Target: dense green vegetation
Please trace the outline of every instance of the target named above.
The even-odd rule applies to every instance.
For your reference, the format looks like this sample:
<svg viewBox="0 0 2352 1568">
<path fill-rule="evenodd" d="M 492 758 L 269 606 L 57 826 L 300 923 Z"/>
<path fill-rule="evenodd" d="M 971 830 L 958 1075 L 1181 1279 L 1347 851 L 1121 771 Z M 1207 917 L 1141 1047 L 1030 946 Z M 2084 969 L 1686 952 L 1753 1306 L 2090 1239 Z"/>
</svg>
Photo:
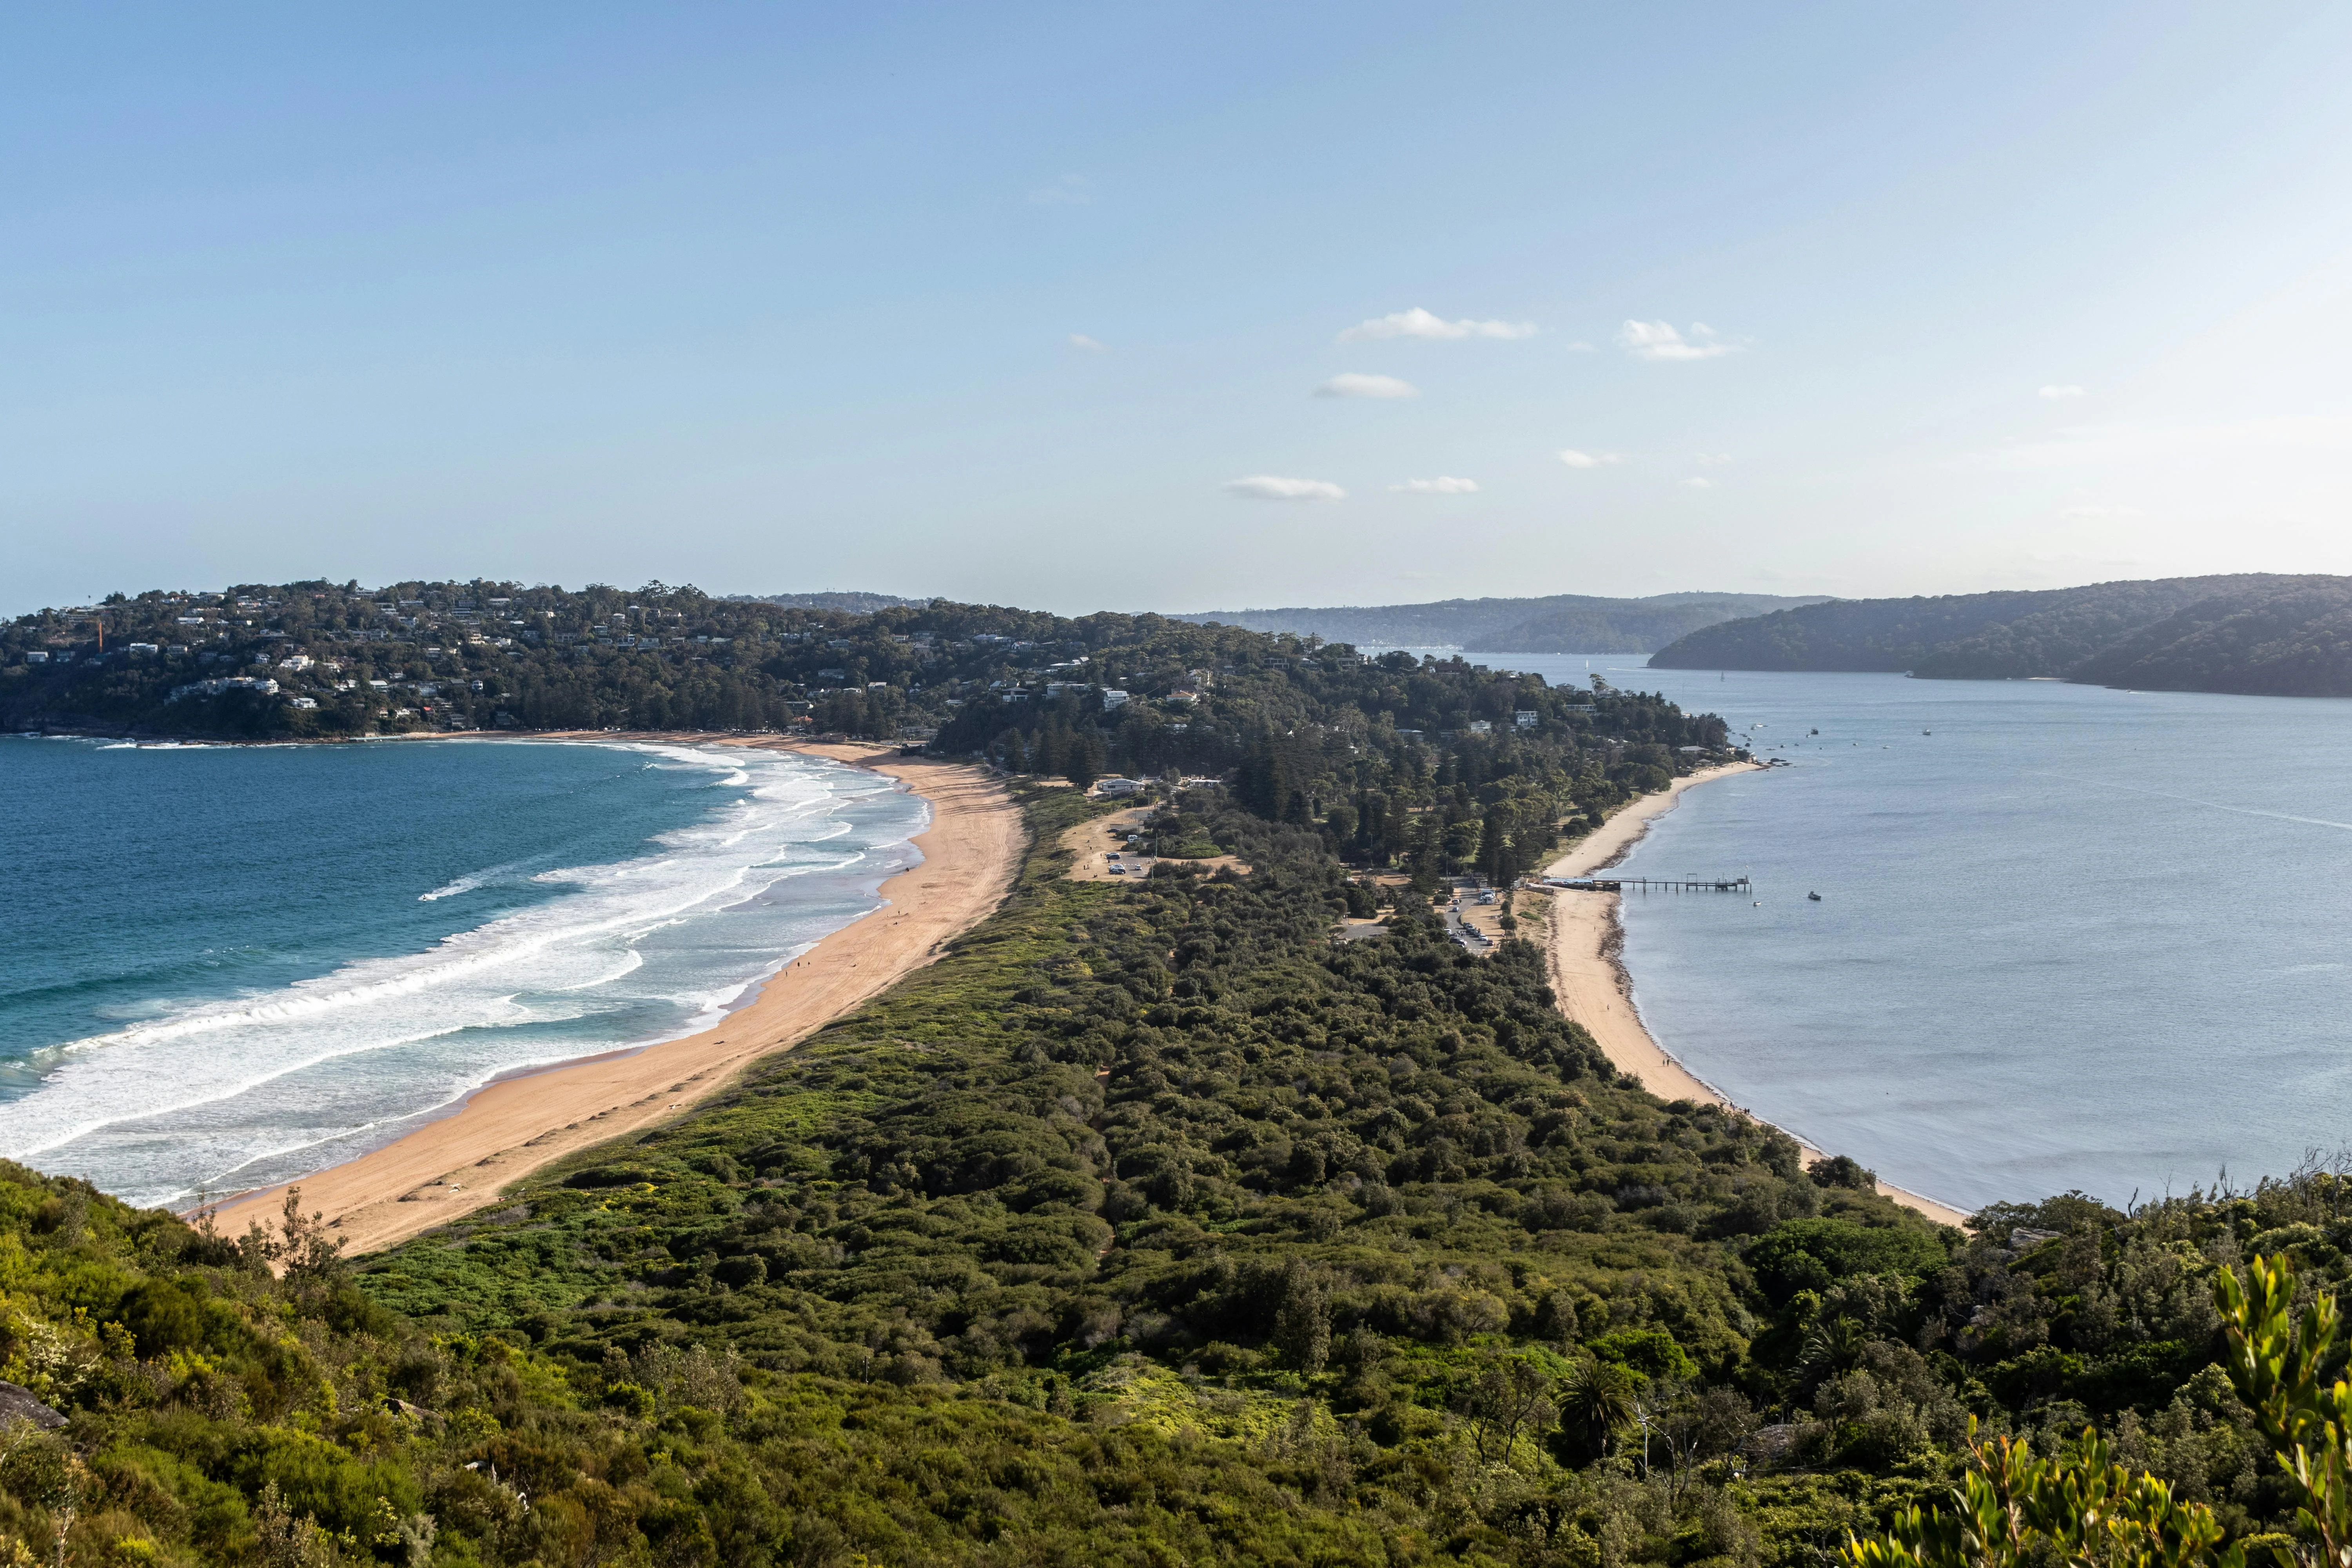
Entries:
<svg viewBox="0 0 2352 1568">
<path fill-rule="evenodd" d="M 61 1429 L 9 1426 L 0 1449 L 0 1560 L 123 1563 L 1811 1563 L 1960 1477 L 1970 1417 L 2047 1457 L 2095 1420 L 2119 1461 L 2163 1479 L 2233 1541 L 2287 1539 L 2299 1495 L 2231 1376 L 2214 1279 L 2243 1259 L 2293 1258 L 2322 1292 L 2340 1288 L 2352 1239 L 2343 1183 L 2327 1172 L 2118 1213 L 2078 1195 L 1985 1211 L 1969 1237 L 1893 1207 L 1847 1160 L 1801 1170 L 1794 1143 L 1768 1129 L 1624 1084 L 1551 1005 L 1531 947 L 1473 958 L 1408 911 L 1378 941 L 1331 941 L 1352 886 L 1323 833 L 1191 794 L 1181 810 L 1256 868 L 1247 878 L 1167 868 L 1139 884 L 1069 882 L 1053 842 L 1093 806 L 1070 791 L 1034 791 L 1037 845 L 1007 906 L 932 967 L 678 1121 L 541 1173 L 495 1208 L 353 1268 L 304 1223 L 233 1241 L 21 1170 L 0 1178 L 0 1373 L 65 1415 Z"/>
<path fill-rule="evenodd" d="M 1685 637 L 1652 657 L 1659 668 L 1907 671 L 1923 679 L 2054 679 L 2142 689 L 2308 696 L 2352 696 L 2352 578 L 2252 574 L 2114 583 L 2073 589 L 1889 600 L 1839 601 L 1714 626 Z"/>
<path fill-rule="evenodd" d="M 1467 651 L 1539 652 L 1648 652 L 1699 626 L 1820 601 L 1816 598 L 1718 593 L 1675 593 L 1633 599 L 1563 595 L 1527 598 L 1460 599 L 1404 605 L 1312 607 L 1207 612 L 1186 619 L 1368 646 L 1421 647 L 1460 647 Z"/>
</svg>

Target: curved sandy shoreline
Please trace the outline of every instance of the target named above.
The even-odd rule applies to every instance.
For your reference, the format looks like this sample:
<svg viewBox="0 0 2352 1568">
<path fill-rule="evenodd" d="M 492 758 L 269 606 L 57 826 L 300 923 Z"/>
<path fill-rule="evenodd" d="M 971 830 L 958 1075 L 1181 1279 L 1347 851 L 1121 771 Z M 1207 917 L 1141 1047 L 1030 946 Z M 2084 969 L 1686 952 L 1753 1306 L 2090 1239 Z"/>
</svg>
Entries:
<svg viewBox="0 0 2352 1568">
<path fill-rule="evenodd" d="M 827 936 L 762 984 L 756 998 L 702 1033 L 630 1052 L 611 1053 L 488 1083 L 454 1111 L 368 1153 L 299 1179 L 304 1209 L 324 1213 L 352 1255 L 377 1250 L 498 1201 L 502 1187 L 562 1156 L 653 1124 L 719 1089 L 755 1058 L 794 1045 L 935 958 L 943 943 L 991 913 L 1012 887 L 1026 840 L 1017 806 L 991 773 L 971 765 L 894 755 L 894 749 L 735 741 L 831 757 L 898 778 L 930 803 L 933 823 L 912 840 L 923 860 L 881 883 L 882 906 Z M 244 1194 L 217 1210 L 225 1229 L 276 1215 L 287 1187 L 282 1185 Z"/>
<path fill-rule="evenodd" d="M 1618 894 L 1554 889 L 1548 916 L 1547 947 L 1552 984 L 1560 1011 L 1590 1032 L 1612 1065 L 1663 1099 L 1712 1102 L 1760 1121 L 1694 1074 L 1661 1047 L 1644 1026 L 1633 1001 L 1630 977 L 1620 960 L 1622 942 Z M 1732 763 L 1678 778 L 1667 791 L 1643 797 L 1622 808 L 1551 865 L 1544 875 L 1561 878 L 1587 876 L 1621 862 L 1657 817 L 1676 806 L 1685 790 L 1732 773 L 1759 769 L 1761 764 Z M 1881 1181 L 1880 1193 L 1941 1223 L 1962 1226 L 1969 1216 L 1950 1206 Z M 1807 1163 L 1822 1157 L 1822 1151 L 1802 1144 Z"/>
</svg>

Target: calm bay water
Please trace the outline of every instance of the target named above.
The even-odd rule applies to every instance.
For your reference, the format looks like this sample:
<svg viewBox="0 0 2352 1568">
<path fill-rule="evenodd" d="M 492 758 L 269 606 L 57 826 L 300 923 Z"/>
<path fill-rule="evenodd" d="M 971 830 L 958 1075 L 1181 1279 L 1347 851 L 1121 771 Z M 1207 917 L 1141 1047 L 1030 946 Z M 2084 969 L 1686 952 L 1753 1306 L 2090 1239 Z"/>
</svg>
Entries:
<svg viewBox="0 0 2352 1568">
<path fill-rule="evenodd" d="M 1724 718 L 1788 768 L 1733 776 L 1690 792 L 1633 853 L 1628 871 L 1751 875 L 1755 896 L 1628 896 L 1625 956 L 1641 1013 L 1663 1045 L 1739 1104 L 1895 1182 L 1962 1206 L 2079 1188 L 2115 1202 L 2288 1170 L 2352 1139 L 2352 702 L 2121 691 L 2044 682 L 1944 682 L 1892 676 L 1650 670 L 1635 656 L 1493 655 L 1477 660 L 1580 685 L 1590 671 Z"/>
<path fill-rule="evenodd" d="M 265 748 L 168 747 L 0 737 L 0 1153 L 150 1204 L 277 1182 L 385 1142 L 498 1075 L 703 1028 L 793 954 L 875 906 L 877 882 L 919 858 L 907 841 L 927 821 L 927 806 L 876 774 L 786 753 L 666 745 L 475 742 Z"/>
</svg>

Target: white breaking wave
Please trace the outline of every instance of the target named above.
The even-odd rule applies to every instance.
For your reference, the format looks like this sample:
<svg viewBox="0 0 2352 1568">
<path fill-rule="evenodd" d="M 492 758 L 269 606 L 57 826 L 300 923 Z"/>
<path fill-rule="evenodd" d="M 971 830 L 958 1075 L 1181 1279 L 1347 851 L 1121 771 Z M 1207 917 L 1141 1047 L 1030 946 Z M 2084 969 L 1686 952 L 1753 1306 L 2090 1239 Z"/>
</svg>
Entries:
<svg viewBox="0 0 2352 1568">
<path fill-rule="evenodd" d="M 464 875 L 441 887 L 419 895 L 418 902 L 432 902 L 474 891 L 487 885 L 514 877 L 527 869 L 530 862 L 523 860 L 509 862 Z"/>
<path fill-rule="evenodd" d="M 333 1145 L 347 1154 L 502 1073 L 692 1031 L 818 936 L 871 908 L 871 897 L 831 889 L 806 907 L 764 895 L 788 880 L 828 873 L 872 874 L 868 848 L 902 844 L 921 807 L 889 811 L 877 845 L 838 842 L 857 830 L 841 809 L 892 788 L 877 775 L 784 753 L 642 744 L 653 765 L 709 769 L 719 803 L 699 824 L 660 837 L 658 852 L 625 861 L 541 871 L 535 879 L 568 886 L 568 894 L 450 936 L 423 952 L 368 959 L 271 992 L 191 1005 L 53 1048 L 39 1089 L 0 1106 L 0 1154 L 86 1174 L 111 1190 L 149 1202 L 183 1196 L 200 1185 L 256 1185 L 320 1163 L 302 1154 Z M 472 873 L 423 897 L 448 898 L 526 869 L 520 861 Z M 723 913 L 762 917 L 716 922 Z"/>
</svg>

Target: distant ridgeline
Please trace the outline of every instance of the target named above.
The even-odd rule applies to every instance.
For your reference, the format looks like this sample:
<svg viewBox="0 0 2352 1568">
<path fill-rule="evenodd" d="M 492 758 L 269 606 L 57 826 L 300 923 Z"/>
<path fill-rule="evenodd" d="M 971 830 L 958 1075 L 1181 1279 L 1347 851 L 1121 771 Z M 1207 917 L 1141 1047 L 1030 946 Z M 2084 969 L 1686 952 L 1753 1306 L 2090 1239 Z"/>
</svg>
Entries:
<svg viewBox="0 0 2352 1568">
<path fill-rule="evenodd" d="M 1365 607 L 1312 607 L 1206 612 L 1176 618 L 1267 632 L 1287 632 L 1358 645 L 1393 647 L 1459 647 L 1467 651 L 1611 653 L 1649 652 L 1701 627 L 1732 619 L 1822 601 L 1817 597 L 1681 592 L 1632 600 L 1568 595 L 1532 598 L 1457 599 L 1426 604 Z"/>
<path fill-rule="evenodd" d="M 2304 696 L 2352 696 L 2352 577 L 2242 574 L 2109 583 L 2071 589 L 1822 603 L 1708 626 L 1660 649 L 1650 661 L 1657 668 L 1805 670 L 1900 671 L 1935 679 L 2053 679 L 2138 689 Z"/>
</svg>

